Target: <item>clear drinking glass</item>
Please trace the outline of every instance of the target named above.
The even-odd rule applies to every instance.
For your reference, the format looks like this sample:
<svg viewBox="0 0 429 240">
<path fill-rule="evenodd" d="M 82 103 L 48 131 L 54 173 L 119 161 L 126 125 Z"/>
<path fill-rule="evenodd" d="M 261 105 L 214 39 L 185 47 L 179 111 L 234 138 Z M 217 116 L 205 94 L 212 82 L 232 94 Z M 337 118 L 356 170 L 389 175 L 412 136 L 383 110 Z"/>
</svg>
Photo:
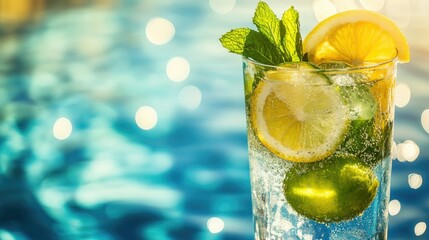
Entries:
<svg viewBox="0 0 429 240">
<path fill-rule="evenodd" d="M 305 63 L 293 63 L 280 66 L 272 66 L 259 63 L 243 57 L 243 65 L 251 181 L 255 239 L 387 239 L 388 207 L 391 170 L 391 150 L 394 110 L 394 90 L 396 74 L 396 58 L 389 61 L 356 68 L 350 67 L 340 62 L 324 63 L 318 66 Z"/>
</svg>

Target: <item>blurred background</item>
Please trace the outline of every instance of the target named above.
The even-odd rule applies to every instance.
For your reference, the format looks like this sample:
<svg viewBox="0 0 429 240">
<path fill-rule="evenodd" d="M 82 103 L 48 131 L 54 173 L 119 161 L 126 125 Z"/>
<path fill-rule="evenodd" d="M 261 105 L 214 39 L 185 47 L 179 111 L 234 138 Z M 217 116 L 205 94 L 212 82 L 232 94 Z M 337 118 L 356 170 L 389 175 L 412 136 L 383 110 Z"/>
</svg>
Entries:
<svg viewBox="0 0 429 240">
<path fill-rule="evenodd" d="M 253 27 L 250 22 L 258 0 L 0 0 L 0 240 L 98 239 L 102 240 L 125 239 L 252 239 L 252 223 L 242 80 L 241 57 L 229 54 L 219 43 L 218 37 L 235 27 Z M 399 66 L 396 105 L 395 145 L 391 191 L 389 239 L 428 239 L 429 207 L 429 66 L 429 2 L 425 0 L 337 0 L 291 1 L 266 0 L 279 15 L 292 4 L 300 12 L 303 37 L 319 21 L 336 12 L 358 8 L 382 12 L 397 22 L 409 39 L 412 61 Z"/>
</svg>

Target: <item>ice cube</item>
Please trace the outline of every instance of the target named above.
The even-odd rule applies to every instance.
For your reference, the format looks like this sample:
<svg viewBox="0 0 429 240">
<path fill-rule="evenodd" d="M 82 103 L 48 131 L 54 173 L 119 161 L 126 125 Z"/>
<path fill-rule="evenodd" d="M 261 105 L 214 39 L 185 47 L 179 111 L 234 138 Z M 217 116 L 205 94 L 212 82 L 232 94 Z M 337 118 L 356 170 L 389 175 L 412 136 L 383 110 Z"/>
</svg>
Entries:
<svg viewBox="0 0 429 240">
<path fill-rule="evenodd" d="M 347 63 L 339 61 L 332 61 L 328 62 L 323 62 L 317 66 L 323 69 L 326 69 L 325 75 L 329 77 L 332 83 L 339 86 L 343 97 L 348 104 L 350 111 L 351 119 L 356 120 L 367 120 L 372 118 L 376 112 L 377 106 L 376 100 L 374 98 L 369 89 L 369 80 L 368 76 L 358 69 L 353 69 L 353 67 Z"/>
<path fill-rule="evenodd" d="M 348 103 L 350 110 L 351 118 L 354 120 L 367 120 L 372 119 L 377 109 L 377 103 L 374 97 L 371 93 L 367 84 L 359 84 L 357 85 L 350 85 L 341 87 L 341 89 L 343 96 Z"/>
<path fill-rule="evenodd" d="M 322 69 L 329 70 L 324 74 L 328 75 L 333 83 L 341 86 L 352 85 L 356 83 L 367 82 L 368 80 L 367 76 L 357 70 L 353 69 L 352 70 L 353 66 L 347 63 L 339 61 L 332 61 L 328 62 L 323 62 L 318 65 L 318 67 Z"/>
</svg>

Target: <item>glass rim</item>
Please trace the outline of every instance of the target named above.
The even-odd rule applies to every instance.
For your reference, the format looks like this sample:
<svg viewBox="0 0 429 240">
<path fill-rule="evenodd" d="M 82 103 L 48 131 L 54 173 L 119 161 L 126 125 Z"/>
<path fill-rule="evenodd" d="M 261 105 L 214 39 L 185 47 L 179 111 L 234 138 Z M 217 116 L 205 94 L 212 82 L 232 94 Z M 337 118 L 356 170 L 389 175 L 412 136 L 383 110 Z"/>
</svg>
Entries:
<svg viewBox="0 0 429 240">
<path fill-rule="evenodd" d="M 379 62 L 364 66 L 353 67 L 347 68 L 332 68 L 328 69 L 318 68 L 313 69 L 305 68 L 294 68 L 278 65 L 274 65 L 261 63 L 251 58 L 246 57 L 244 56 L 242 57 L 243 61 L 249 62 L 258 66 L 260 66 L 266 68 L 272 68 L 284 71 L 295 71 L 300 70 L 298 71 L 317 72 L 327 72 L 325 73 L 346 72 L 366 71 L 370 70 L 384 68 L 382 67 L 393 63 L 395 66 L 397 62 L 398 64 L 398 51 L 395 52 L 397 52 L 395 56 L 395 57 L 385 61 Z M 298 62 L 290 62 L 291 64 L 295 64 L 300 63 Z M 342 62 L 340 61 L 331 61 L 334 62 Z M 300 62 L 305 62 L 306 61 L 302 61 Z"/>
</svg>

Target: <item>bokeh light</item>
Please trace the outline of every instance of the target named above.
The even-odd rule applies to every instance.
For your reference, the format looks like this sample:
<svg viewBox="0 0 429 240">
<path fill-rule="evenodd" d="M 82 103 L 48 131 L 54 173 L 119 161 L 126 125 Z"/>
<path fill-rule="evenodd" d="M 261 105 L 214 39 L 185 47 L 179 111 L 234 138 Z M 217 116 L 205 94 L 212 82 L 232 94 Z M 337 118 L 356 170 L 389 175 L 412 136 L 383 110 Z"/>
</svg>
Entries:
<svg viewBox="0 0 429 240">
<path fill-rule="evenodd" d="M 68 118 L 62 117 L 55 121 L 53 128 L 53 133 L 54 137 L 60 140 L 64 140 L 68 138 L 71 135 L 72 131 L 72 125 L 71 121 Z"/>
<path fill-rule="evenodd" d="M 389 202 L 388 209 L 390 215 L 393 216 L 397 215 L 400 211 L 401 209 L 401 205 L 399 201 L 395 199 L 396 200 L 392 200 Z"/>
<path fill-rule="evenodd" d="M 398 26 L 403 28 L 407 26 L 410 22 L 411 18 L 411 5 L 410 0 L 387 0 L 385 4 L 385 7 L 386 15 L 394 21 Z"/>
<path fill-rule="evenodd" d="M 421 175 L 419 174 L 413 173 L 408 175 L 408 181 L 410 188 L 415 189 L 416 189 L 420 188 L 423 182 L 423 179 Z"/>
<path fill-rule="evenodd" d="M 224 14 L 230 12 L 234 7 L 236 3 L 236 0 L 209 0 L 209 3 L 212 10 L 218 13 Z"/>
<path fill-rule="evenodd" d="M 149 130 L 153 128 L 154 128 L 157 123 L 158 118 L 157 116 L 157 112 L 152 107 L 146 106 L 141 106 L 137 111 L 135 115 L 135 120 L 137 124 L 141 129 L 145 130 Z"/>
<path fill-rule="evenodd" d="M 214 234 L 219 233 L 224 229 L 224 222 L 221 218 L 215 217 L 211 217 L 207 222 L 207 226 L 209 231 Z"/>
<path fill-rule="evenodd" d="M 415 161 L 418 157 L 420 153 L 420 149 L 418 145 L 413 141 L 409 140 L 404 141 L 404 142 L 397 145 L 397 159 L 402 162 L 406 161 L 411 162 Z"/>
<path fill-rule="evenodd" d="M 425 222 L 420 222 L 416 224 L 414 230 L 416 236 L 420 236 L 424 234 L 426 232 L 427 226 Z"/>
<path fill-rule="evenodd" d="M 164 18 L 157 17 L 150 20 L 149 21 L 146 26 L 146 36 L 149 41 L 154 44 L 159 45 L 165 44 L 169 42 L 173 37 L 175 33 L 175 28 L 173 24 L 168 20 Z"/>
<path fill-rule="evenodd" d="M 379 11 L 384 7 L 385 1 L 386 0 L 359 0 L 363 7 L 368 10 L 375 11 Z"/>
<path fill-rule="evenodd" d="M 190 71 L 190 65 L 188 61 L 184 58 L 182 57 L 174 57 L 168 61 L 166 68 L 166 72 L 168 77 L 171 81 L 178 82 L 184 81 L 188 78 Z"/>
<path fill-rule="evenodd" d="M 3 240 L 16 240 L 16 239 L 9 231 L 2 229 L 0 229 L 0 239 Z"/>
<path fill-rule="evenodd" d="M 313 9 L 316 17 L 318 21 L 321 21 L 334 14 L 337 13 L 337 10 L 335 6 L 331 1 L 327 0 L 313 0 Z"/>
<path fill-rule="evenodd" d="M 396 96 L 395 105 L 400 108 L 402 108 L 406 106 L 409 102 L 411 97 L 411 93 L 410 88 L 407 84 L 403 83 L 397 85 L 395 90 L 396 92 Z"/>
<path fill-rule="evenodd" d="M 340 12 L 355 9 L 357 9 L 358 8 L 354 0 L 332 0 L 335 6 L 339 13 Z"/>
<path fill-rule="evenodd" d="M 178 101 L 181 106 L 189 110 L 193 110 L 197 109 L 200 105 L 202 97 L 202 95 L 200 89 L 194 86 L 190 85 L 185 87 L 180 90 L 178 97 Z"/>
<path fill-rule="evenodd" d="M 422 126 L 427 133 L 429 133 L 429 109 L 425 109 L 427 110 L 424 110 L 421 116 L 421 122 Z"/>
</svg>

